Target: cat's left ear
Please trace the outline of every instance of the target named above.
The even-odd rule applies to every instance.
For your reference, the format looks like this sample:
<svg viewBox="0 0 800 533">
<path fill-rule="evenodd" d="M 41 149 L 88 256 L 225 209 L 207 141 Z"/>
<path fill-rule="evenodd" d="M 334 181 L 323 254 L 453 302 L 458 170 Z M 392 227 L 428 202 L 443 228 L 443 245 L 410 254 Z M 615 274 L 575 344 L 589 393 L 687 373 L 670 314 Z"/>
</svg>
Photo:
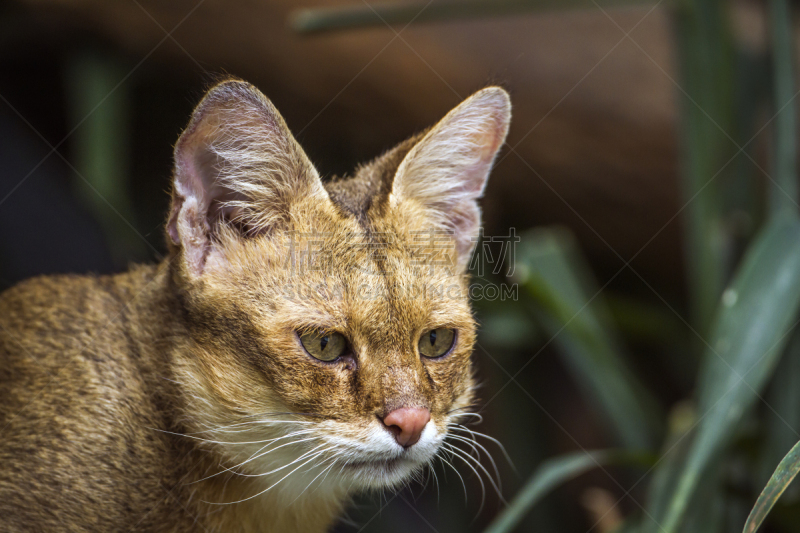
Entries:
<svg viewBox="0 0 800 533">
<path fill-rule="evenodd" d="M 218 234 L 223 230 L 242 239 L 286 228 L 294 202 L 316 198 L 326 202 L 328 197 L 313 166 L 270 101 L 252 85 L 234 79 L 218 84 L 209 91 L 194 111 L 189 124 L 180 137 L 175 148 L 174 186 L 171 211 L 167 224 L 167 234 L 172 244 L 180 248 L 187 267 L 193 275 L 200 275 L 206 270 L 208 259 L 218 252 Z"/>
<path fill-rule="evenodd" d="M 437 124 L 410 150 L 401 163 L 394 178 L 392 193 L 395 202 L 414 201 L 421 205 L 434 223 L 452 233 L 456 243 L 457 263 L 461 270 L 465 270 L 477 238 L 481 222 L 477 200 L 482 194 L 495 158 L 506 137 L 511 115 L 511 105 L 508 93 L 500 87 L 488 87 L 474 94 L 450 112 Z"/>
</svg>

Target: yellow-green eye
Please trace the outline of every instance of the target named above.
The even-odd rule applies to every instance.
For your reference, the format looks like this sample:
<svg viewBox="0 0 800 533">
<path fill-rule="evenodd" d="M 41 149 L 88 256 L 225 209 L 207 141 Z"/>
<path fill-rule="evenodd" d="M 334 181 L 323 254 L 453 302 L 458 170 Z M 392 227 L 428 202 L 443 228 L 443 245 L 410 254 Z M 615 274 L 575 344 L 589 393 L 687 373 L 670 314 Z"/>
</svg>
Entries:
<svg viewBox="0 0 800 533">
<path fill-rule="evenodd" d="M 312 331 L 298 335 L 302 344 L 305 349 L 310 355 L 319 360 L 329 362 L 334 360 L 341 356 L 347 348 L 347 343 L 343 335 L 335 332 L 329 332 Z"/>
<path fill-rule="evenodd" d="M 426 357 L 433 358 L 444 356 L 451 349 L 454 343 L 455 335 L 455 330 L 448 328 L 437 328 L 424 333 L 420 339 L 419 344 L 419 353 Z"/>
</svg>

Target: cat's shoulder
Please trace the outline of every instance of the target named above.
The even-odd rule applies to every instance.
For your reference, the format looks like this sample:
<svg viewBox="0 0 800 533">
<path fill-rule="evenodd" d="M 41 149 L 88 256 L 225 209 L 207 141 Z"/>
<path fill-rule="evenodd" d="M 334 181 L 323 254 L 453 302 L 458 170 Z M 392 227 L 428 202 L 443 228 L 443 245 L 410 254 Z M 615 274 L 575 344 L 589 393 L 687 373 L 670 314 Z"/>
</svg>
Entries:
<svg viewBox="0 0 800 533">
<path fill-rule="evenodd" d="M 64 359 L 79 353 L 91 354 L 100 343 L 111 341 L 115 344 L 119 341 L 119 330 L 125 328 L 126 318 L 131 312 L 137 295 L 147 289 L 147 280 L 155 276 L 155 266 L 133 267 L 126 273 L 109 276 L 87 275 L 52 275 L 30 278 L 0 293 L 0 343 L 6 363 L 11 358 L 38 359 L 42 357 Z"/>
<path fill-rule="evenodd" d="M 152 272 L 156 266 L 136 266 L 127 272 L 115 275 L 71 274 L 44 275 L 27 279 L 16 284 L 0 293 L 0 321 L 13 320 L 15 326 L 26 329 L 44 323 L 50 326 L 67 325 L 75 319 L 90 320 L 96 316 L 104 316 L 108 311 L 125 303 L 125 299 L 137 290 L 145 282 L 143 274 Z"/>
</svg>

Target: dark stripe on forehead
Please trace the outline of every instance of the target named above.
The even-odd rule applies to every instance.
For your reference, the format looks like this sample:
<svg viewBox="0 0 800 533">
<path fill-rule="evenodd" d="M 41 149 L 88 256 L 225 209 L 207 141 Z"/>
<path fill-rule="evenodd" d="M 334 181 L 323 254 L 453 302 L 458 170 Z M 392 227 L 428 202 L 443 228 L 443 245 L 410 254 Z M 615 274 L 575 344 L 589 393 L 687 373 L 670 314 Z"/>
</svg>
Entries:
<svg viewBox="0 0 800 533">
<path fill-rule="evenodd" d="M 407 154 L 428 131 L 424 131 L 411 137 L 372 161 L 359 167 L 353 176 L 332 179 L 323 183 L 332 202 L 344 216 L 354 217 L 365 232 L 365 238 L 376 245 L 387 244 L 383 242 L 386 236 L 374 231 L 374 222 L 384 215 L 397 169 Z M 378 275 L 373 283 L 383 283 L 386 294 L 390 295 L 387 302 L 389 315 L 395 320 L 402 314 L 400 306 L 393 296 L 396 290 L 396 282 L 390 273 L 386 272 L 387 265 L 385 259 L 379 254 L 370 258 Z"/>
</svg>

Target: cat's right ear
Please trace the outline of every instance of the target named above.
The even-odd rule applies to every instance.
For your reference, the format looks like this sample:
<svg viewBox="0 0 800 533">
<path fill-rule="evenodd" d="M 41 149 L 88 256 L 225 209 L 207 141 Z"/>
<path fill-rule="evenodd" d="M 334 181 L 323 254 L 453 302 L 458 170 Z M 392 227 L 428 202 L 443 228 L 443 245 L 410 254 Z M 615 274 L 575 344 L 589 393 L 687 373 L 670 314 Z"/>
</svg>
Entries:
<svg viewBox="0 0 800 533">
<path fill-rule="evenodd" d="M 317 172 L 290 132 L 277 110 L 263 94 L 250 84 L 240 81 L 226 81 L 212 88 L 196 108 L 188 125 L 177 142 L 174 153 L 174 184 L 167 233 L 169 241 L 182 249 L 186 265 L 194 275 L 203 274 L 209 255 L 214 252 L 214 237 L 223 225 L 235 231 L 243 238 L 266 233 L 278 228 L 288 220 L 290 206 L 293 200 L 313 196 L 328 198 Z"/>
</svg>

